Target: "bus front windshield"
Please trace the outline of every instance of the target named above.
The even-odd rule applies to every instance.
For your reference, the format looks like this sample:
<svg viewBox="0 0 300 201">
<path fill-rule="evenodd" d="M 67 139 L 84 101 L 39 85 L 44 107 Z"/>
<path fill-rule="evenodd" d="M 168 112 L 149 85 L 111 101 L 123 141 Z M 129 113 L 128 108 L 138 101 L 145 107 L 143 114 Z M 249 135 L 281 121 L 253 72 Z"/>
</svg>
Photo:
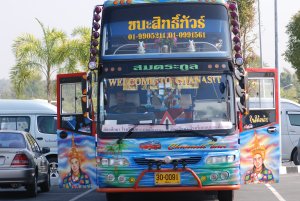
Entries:
<svg viewBox="0 0 300 201">
<path fill-rule="evenodd" d="M 199 3 L 195 4 L 188 3 L 180 4 L 173 4 L 133 5 L 129 7 L 116 7 L 107 9 L 104 15 L 102 48 L 102 53 L 103 59 L 129 59 L 133 56 L 138 58 L 185 57 L 210 57 L 219 57 L 226 58 L 230 57 L 230 52 L 231 48 L 230 41 L 230 34 L 227 9 L 223 5 L 203 4 Z"/>
<path fill-rule="evenodd" d="M 231 76 L 223 74 L 224 75 L 196 75 L 169 77 L 146 77 L 124 78 L 114 78 L 104 79 L 102 83 L 103 94 L 102 98 L 107 100 L 102 102 L 102 111 L 100 111 L 102 124 L 102 132 L 128 132 L 133 125 L 139 125 L 133 131 L 138 132 L 174 131 L 183 130 L 201 130 L 232 129 L 234 120 L 234 114 L 233 110 L 234 106 L 233 89 L 233 84 Z"/>
</svg>

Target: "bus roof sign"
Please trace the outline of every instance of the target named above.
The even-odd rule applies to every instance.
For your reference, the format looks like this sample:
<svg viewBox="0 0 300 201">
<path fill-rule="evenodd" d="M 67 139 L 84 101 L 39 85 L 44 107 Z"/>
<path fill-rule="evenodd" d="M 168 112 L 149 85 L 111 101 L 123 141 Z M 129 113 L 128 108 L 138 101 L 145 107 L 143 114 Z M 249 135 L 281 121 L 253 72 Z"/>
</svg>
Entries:
<svg viewBox="0 0 300 201">
<path fill-rule="evenodd" d="M 134 4 L 138 4 L 155 3 L 179 3 L 177 2 L 184 3 L 191 3 L 195 2 L 200 3 L 213 3 L 226 4 L 226 1 L 224 0 L 179 0 L 181 1 L 177 0 L 108 0 L 104 2 L 104 5 L 105 7 L 120 6 Z"/>
</svg>

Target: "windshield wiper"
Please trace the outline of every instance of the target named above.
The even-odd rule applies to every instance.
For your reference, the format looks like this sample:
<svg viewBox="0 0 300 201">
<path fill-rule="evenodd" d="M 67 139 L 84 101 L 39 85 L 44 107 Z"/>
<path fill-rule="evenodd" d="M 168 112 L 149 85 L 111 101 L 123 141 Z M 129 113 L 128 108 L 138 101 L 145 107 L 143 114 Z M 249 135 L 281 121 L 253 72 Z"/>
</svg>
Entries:
<svg viewBox="0 0 300 201">
<path fill-rule="evenodd" d="M 179 133 L 183 132 L 181 133 L 186 132 L 191 132 L 203 137 L 207 137 L 213 141 L 216 142 L 217 140 L 217 138 L 209 134 L 206 134 L 199 131 L 193 130 L 176 130 L 175 132 Z"/>
<path fill-rule="evenodd" d="M 144 123 L 140 124 L 135 124 L 129 129 L 125 135 L 119 137 L 118 141 L 117 139 L 117 144 L 120 144 L 121 143 L 123 139 L 128 138 L 133 132 L 135 128 L 141 125 L 158 125 L 160 124 L 148 123 Z"/>
</svg>

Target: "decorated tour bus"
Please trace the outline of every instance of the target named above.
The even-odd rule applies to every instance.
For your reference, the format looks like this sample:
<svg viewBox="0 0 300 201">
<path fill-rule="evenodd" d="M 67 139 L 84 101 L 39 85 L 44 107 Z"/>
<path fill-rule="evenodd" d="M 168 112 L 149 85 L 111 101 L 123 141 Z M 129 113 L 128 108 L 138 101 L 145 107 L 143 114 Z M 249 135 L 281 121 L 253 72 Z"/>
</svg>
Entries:
<svg viewBox="0 0 300 201">
<path fill-rule="evenodd" d="M 223 0 L 129 0 L 114 1 L 110 0 L 94 8 L 91 40 L 89 73 L 60 74 L 57 78 L 58 105 L 58 141 L 60 186 L 66 188 L 87 188 L 96 187 L 99 192 L 105 192 L 108 200 L 121 200 L 124 193 L 141 192 L 209 191 L 216 192 L 220 201 L 233 200 L 233 190 L 239 189 L 241 184 L 279 182 L 279 148 L 277 84 L 276 69 L 244 69 L 241 53 L 237 3 Z"/>
</svg>

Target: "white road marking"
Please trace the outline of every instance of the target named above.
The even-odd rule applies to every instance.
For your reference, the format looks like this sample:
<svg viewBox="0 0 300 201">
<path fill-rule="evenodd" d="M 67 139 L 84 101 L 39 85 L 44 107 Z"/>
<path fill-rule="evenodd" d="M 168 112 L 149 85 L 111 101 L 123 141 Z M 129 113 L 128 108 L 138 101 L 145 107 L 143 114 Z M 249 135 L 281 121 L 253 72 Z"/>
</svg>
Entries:
<svg viewBox="0 0 300 201">
<path fill-rule="evenodd" d="M 95 188 L 93 188 L 77 196 L 70 200 L 68 201 L 73 201 L 77 200 L 87 194 L 95 190 Z"/>
<path fill-rule="evenodd" d="M 277 189 L 273 188 L 270 184 L 265 184 L 265 187 L 266 185 L 268 189 L 276 196 L 279 201 L 287 201 L 275 190 Z"/>
</svg>

